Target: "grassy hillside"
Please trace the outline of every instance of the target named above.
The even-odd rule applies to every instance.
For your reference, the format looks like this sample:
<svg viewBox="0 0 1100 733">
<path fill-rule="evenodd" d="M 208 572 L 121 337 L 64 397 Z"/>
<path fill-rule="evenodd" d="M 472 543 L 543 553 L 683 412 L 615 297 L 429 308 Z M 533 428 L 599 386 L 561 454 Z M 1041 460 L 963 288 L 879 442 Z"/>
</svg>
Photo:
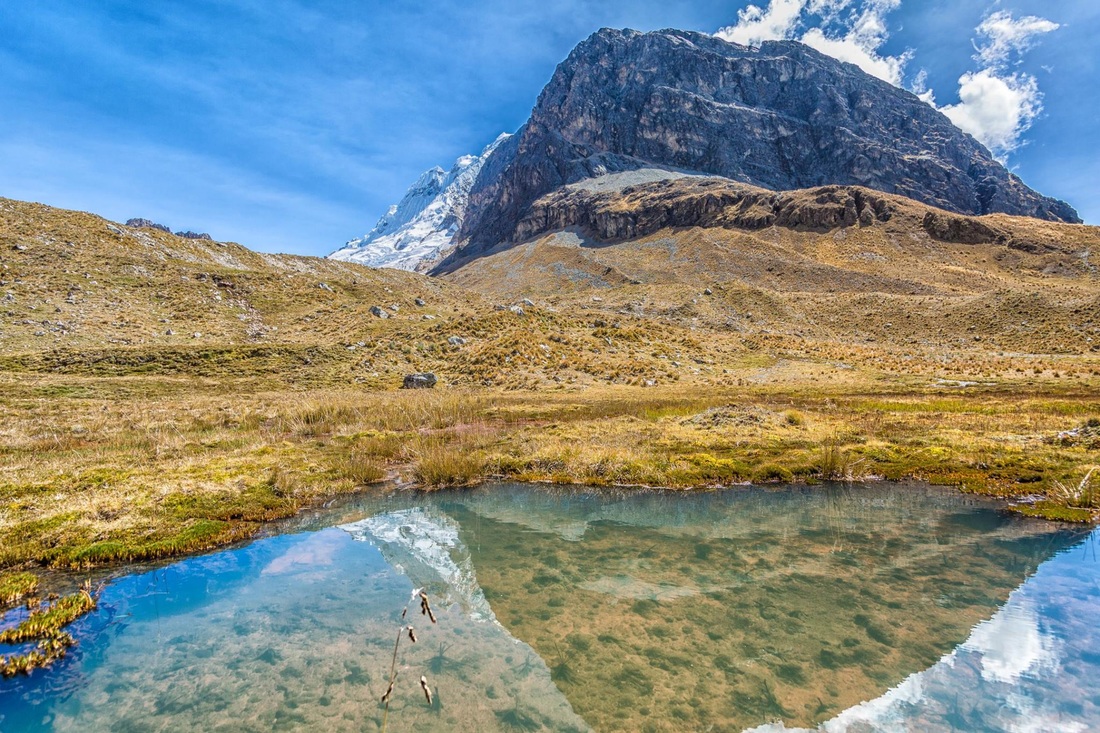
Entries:
<svg viewBox="0 0 1100 733">
<path fill-rule="evenodd" d="M 363 490 L 387 478 L 425 487 L 469 484 L 490 476 L 599 485 L 728 486 L 737 483 L 915 477 L 1024 500 L 1018 511 L 1088 521 L 1100 505 L 1086 476 L 1100 446 L 1100 360 L 1095 349 L 1097 281 L 1085 252 L 1096 230 L 996 219 L 1000 228 L 1034 226 L 1038 249 L 935 241 L 903 226 L 902 213 L 888 223 L 811 232 L 779 225 L 751 231 L 722 227 L 654 232 L 633 243 L 587 241 L 574 234 L 554 234 L 475 262 L 443 279 L 316 259 L 258 254 L 237 245 L 181 239 L 156 230 L 132 230 L 94 216 L 5 200 L 0 207 L 0 572 L 44 566 L 71 568 L 189 553 L 252 535 L 268 521 L 340 493 Z M 442 383 L 431 393 L 396 391 L 404 374 L 424 369 L 439 373 Z M 34 587 L 25 576 L 10 576 L 3 587 Z"/>
<path fill-rule="evenodd" d="M 598 192 L 564 189 L 537 203 L 533 240 L 469 262 L 446 279 L 494 298 L 541 297 L 562 309 L 588 308 L 752 337 L 766 335 L 860 347 L 874 343 L 931 356 L 959 349 L 980 354 L 1002 352 L 1085 354 L 1100 351 L 1100 270 L 1092 260 L 1100 249 L 1100 228 L 1004 216 L 964 217 L 870 190 L 833 187 L 778 194 L 713 179 L 681 178 Z M 673 221 L 700 221 L 706 225 L 672 229 L 662 224 Z M 553 224 L 584 222 L 589 226 L 555 230 Z M 612 236 L 623 231 L 642 233 L 623 240 Z"/>
</svg>

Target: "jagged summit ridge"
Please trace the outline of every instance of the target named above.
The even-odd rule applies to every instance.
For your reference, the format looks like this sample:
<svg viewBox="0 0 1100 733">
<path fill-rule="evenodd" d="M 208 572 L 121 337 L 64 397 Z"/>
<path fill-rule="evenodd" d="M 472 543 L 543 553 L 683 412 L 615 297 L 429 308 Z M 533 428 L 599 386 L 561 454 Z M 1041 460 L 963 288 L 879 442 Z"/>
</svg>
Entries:
<svg viewBox="0 0 1100 733">
<path fill-rule="evenodd" d="M 424 263 L 434 262 L 440 253 L 449 249 L 466 210 L 469 192 L 484 163 L 497 147 L 510 136 L 503 134 L 483 150 L 480 156 L 466 155 L 458 158 L 448 172 L 437 166 L 423 173 L 408 190 L 400 202 L 390 207 L 368 234 L 348 242 L 344 247 L 328 256 L 332 259 L 350 261 L 371 266 L 413 270 Z"/>
<path fill-rule="evenodd" d="M 610 173 L 659 166 L 703 173 L 778 191 L 833 185 L 862 186 L 907 197 L 956 213 L 978 215 L 997 212 L 1075 223 L 1081 221 L 1071 206 L 1034 192 L 993 158 L 989 151 L 916 96 L 795 41 L 767 42 L 757 47 L 740 46 L 705 34 L 673 30 L 651 32 L 603 29 L 579 44 L 559 66 L 540 96 L 527 123 L 486 161 L 470 194 L 468 210 L 457 235 L 461 256 L 473 256 L 501 243 L 516 242 L 516 227 L 537 199 L 561 186 Z"/>
</svg>

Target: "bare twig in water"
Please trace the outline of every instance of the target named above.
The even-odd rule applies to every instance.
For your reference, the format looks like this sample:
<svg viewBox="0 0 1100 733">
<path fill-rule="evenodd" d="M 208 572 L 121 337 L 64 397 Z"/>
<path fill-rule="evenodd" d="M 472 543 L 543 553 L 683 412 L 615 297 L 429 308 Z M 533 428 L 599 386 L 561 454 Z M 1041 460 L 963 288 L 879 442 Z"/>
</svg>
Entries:
<svg viewBox="0 0 1100 733">
<path fill-rule="evenodd" d="M 397 632 L 388 679 L 388 687 L 381 699 L 384 710 L 381 730 L 385 733 L 388 722 L 389 705 L 393 695 L 398 672 L 396 664 L 403 635 L 407 637 L 410 643 L 417 643 L 417 637 L 413 626 L 404 624 L 409 607 L 414 600 L 419 599 L 422 615 L 427 615 L 433 624 L 437 622 L 427 594 L 417 588 L 412 593 L 400 616 L 402 623 Z M 429 705 L 432 703 L 432 692 L 427 683 L 426 677 L 421 676 L 420 681 L 421 688 Z"/>
<path fill-rule="evenodd" d="M 420 680 L 420 684 L 425 696 L 427 702 L 429 706 L 432 704 L 432 693 L 425 676 L 421 676 Z"/>
</svg>

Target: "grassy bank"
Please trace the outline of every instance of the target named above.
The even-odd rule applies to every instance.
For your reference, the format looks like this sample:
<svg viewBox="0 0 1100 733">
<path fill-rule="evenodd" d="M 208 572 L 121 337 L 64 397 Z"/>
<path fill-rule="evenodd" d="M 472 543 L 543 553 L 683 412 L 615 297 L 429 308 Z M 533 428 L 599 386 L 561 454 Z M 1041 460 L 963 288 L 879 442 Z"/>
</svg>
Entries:
<svg viewBox="0 0 1100 733">
<path fill-rule="evenodd" d="M 1019 512 L 1086 522 L 1100 504 L 1093 479 L 1084 480 L 1100 448 L 1100 400 L 1092 389 L 1048 382 L 1023 394 L 1012 386 L 955 388 L 879 384 L 875 392 L 815 385 L 644 389 L 616 387 L 553 393 L 474 391 L 400 392 L 313 391 L 242 394 L 206 393 L 196 384 L 174 394 L 163 384 L 150 386 L 148 399 L 132 380 L 73 380 L 57 393 L 95 391 L 99 397 L 56 397 L 47 401 L 10 392 L 0 403 L 3 418 L 0 474 L 0 569 L 12 570 L 42 566 L 71 568 L 176 555 L 204 550 L 252 535 L 262 524 L 339 494 L 365 490 L 389 477 L 430 487 L 472 484 L 490 476 L 588 485 L 643 485 L 682 488 L 770 482 L 913 477 L 998 496 L 1029 498 Z M 106 396 L 114 384 L 120 397 Z"/>
</svg>

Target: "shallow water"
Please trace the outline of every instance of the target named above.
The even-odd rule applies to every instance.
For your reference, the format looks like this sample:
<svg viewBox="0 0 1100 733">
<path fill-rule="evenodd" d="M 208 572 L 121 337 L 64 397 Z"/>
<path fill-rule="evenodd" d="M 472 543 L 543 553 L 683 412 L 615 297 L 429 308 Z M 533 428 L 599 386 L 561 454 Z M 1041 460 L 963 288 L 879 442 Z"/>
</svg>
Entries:
<svg viewBox="0 0 1100 733">
<path fill-rule="evenodd" d="M 0 731 L 381 730 L 386 682 L 401 610 L 414 588 L 426 588 L 438 611 L 436 626 L 411 608 L 419 642 L 402 644 L 388 730 L 599 730 L 644 731 L 725 730 L 932 731 L 1090 730 L 1099 727 L 1100 632 L 1093 621 L 1100 604 L 1100 570 L 1093 536 L 1053 524 L 1010 517 L 986 500 L 916 485 L 751 489 L 711 493 L 591 492 L 503 484 L 472 491 L 361 500 L 285 526 L 284 533 L 229 550 L 119 577 L 103 593 L 99 611 L 73 625 L 80 645 L 56 669 L 0 683 Z M 429 707 L 418 686 L 423 674 L 437 693 Z"/>
</svg>

